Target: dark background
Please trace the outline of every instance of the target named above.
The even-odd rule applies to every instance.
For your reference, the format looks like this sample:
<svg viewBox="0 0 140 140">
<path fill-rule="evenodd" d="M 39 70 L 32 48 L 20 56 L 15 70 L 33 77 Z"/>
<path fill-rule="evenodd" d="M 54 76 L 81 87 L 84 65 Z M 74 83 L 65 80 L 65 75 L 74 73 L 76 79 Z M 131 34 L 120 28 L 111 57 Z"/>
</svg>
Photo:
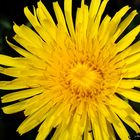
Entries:
<svg viewBox="0 0 140 140">
<path fill-rule="evenodd" d="M 39 1 L 35 0 L 1 0 L 0 7 L 0 53 L 2 53 L 13 56 L 18 55 L 13 50 L 9 48 L 5 41 L 5 36 L 9 36 L 7 37 L 11 39 L 14 34 L 13 29 L 12 31 L 13 22 L 17 23 L 19 25 L 24 24 L 28 24 L 28 22 L 25 16 L 24 17 L 23 9 L 26 5 L 27 6 L 31 9 L 32 9 L 32 5 L 37 5 L 35 4 Z M 19 125 L 24 119 L 23 112 L 10 115 L 7 115 L 2 112 L 2 110 L 0 110 L 0 140 L 34 140 L 37 133 L 37 128 L 21 136 L 17 133 L 16 134 L 16 130 Z M 140 0 L 110 0 L 108 5 L 105 11 L 105 15 L 107 13 L 111 16 L 112 16 L 122 7 L 126 5 L 129 5 L 133 8 L 130 10 L 137 9 L 138 12 L 140 12 Z M 56 0 L 43 0 L 41 1 L 45 4 L 49 11 L 53 16 L 55 19 L 54 13 L 52 7 L 52 2 Z M 137 16 L 128 28 L 126 32 L 133 28 L 137 25 L 140 24 L 140 16 Z M 140 104 L 135 104 L 137 103 L 130 102 L 130 103 L 137 112 L 140 112 Z M 77 6 L 79 5 L 81 0 L 73 0 L 73 8 L 75 12 Z M 131 134 L 133 140 L 137 140 L 134 137 L 135 133 L 127 126 L 127 127 Z M 2 80 L 10 78 L 3 75 L 0 75 L 0 80 Z M 1 96 L 9 92 L 9 91 L 6 92 L 1 90 L 0 96 Z M 61 6 L 63 7 L 63 0 L 58 0 Z M 89 4 L 91 0 L 85 0 L 87 4 Z M 49 140 L 51 136 L 51 134 L 49 135 L 47 139 Z M 138 35 L 137 39 L 138 41 L 140 37 Z M 74 17 L 74 12 L 73 15 Z"/>
</svg>

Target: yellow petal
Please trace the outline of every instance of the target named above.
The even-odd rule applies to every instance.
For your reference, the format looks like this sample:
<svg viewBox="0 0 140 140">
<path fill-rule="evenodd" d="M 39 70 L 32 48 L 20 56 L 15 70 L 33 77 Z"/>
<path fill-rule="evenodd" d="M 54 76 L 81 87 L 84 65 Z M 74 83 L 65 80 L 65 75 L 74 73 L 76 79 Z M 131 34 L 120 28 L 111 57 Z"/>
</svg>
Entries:
<svg viewBox="0 0 140 140">
<path fill-rule="evenodd" d="M 140 58 L 140 53 L 139 52 L 137 53 L 132 55 L 128 57 L 124 60 L 124 62 L 126 65 L 127 67 L 127 65 L 132 63 L 136 61 Z"/>
<path fill-rule="evenodd" d="M 37 83 L 38 80 L 37 79 L 25 78 L 17 78 L 17 79 L 10 81 L 4 81 L 0 82 L 0 89 L 6 90 L 10 90 L 21 89 L 25 88 L 38 87 L 38 83 L 37 85 L 38 81 Z"/>
<path fill-rule="evenodd" d="M 107 120 L 107 122 L 108 120 L 111 124 L 113 121 L 112 117 L 108 109 L 108 107 L 102 104 L 100 104 L 100 111 L 104 116 Z"/>
<path fill-rule="evenodd" d="M 19 77 L 34 76 L 43 76 L 43 75 L 42 71 L 34 69 L 28 69 L 30 70 L 26 71 L 27 68 L 6 68 L 0 67 L 0 73 L 14 77 Z M 23 74 L 24 72 L 24 76 Z"/>
<path fill-rule="evenodd" d="M 126 65 L 122 71 L 124 74 L 124 76 L 128 75 L 129 77 L 129 73 L 134 73 L 134 75 L 138 73 L 140 73 L 140 63 L 139 59 L 130 64 Z"/>
<path fill-rule="evenodd" d="M 124 121 L 124 122 L 131 127 L 134 131 L 138 133 L 139 131 L 140 133 L 140 129 L 133 119 L 132 120 L 129 116 L 131 112 L 125 110 L 121 110 L 114 107 L 114 108 L 111 109 Z"/>
<path fill-rule="evenodd" d="M 130 114 L 130 118 L 134 120 L 139 126 L 140 124 L 140 115 L 136 112 L 134 110 L 132 114 Z"/>
<path fill-rule="evenodd" d="M 39 109 L 41 110 L 39 110 L 30 116 L 25 119 L 20 125 L 17 130 L 20 134 L 23 134 L 29 131 L 34 128 L 38 125 L 44 120 L 45 120 L 48 114 L 47 115 L 48 110 L 45 109 L 46 106 L 43 107 Z"/>
<path fill-rule="evenodd" d="M 79 128 L 80 130 L 80 134 L 83 134 L 86 126 L 87 119 L 88 115 L 87 117 L 87 111 L 86 113 L 87 109 L 85 107 L 83 113 L 84 114 L 82 114 Z"/>
<path fill-rule="evenodd" d="M 67 129 L 63 132 L 62 133 L 59 138 L 60 139 L 56 138 L 55 140 L 65 140 L 63 139 L 68 140 L 69 140 L 69 135 L 70 137 L 68 130 Z"/>
<path fill-rule="evenodd" d="M 40 25 L 36 16 L 33 16 L 33 15 L 26 6 L 24 9 L 24 13 L 27 18 L 33 26 L 34 28 L 38 26 L 40 26 Z"/>
<path fill-rule="evenodd" d="M 13 37 L 16 42 L 17 42 L 22 46 L 28 51 L 32 53 L 32 50 L 36 50 L 36 48 L 31 45 L 30 42 L 29 42 L 26 40 L 17 35 L 16 35 Z"/>
<path fill-rule="evenodd" d="M 7 40 L 6 40 L 9 46 L 17 52 L 23 56 L 27 58 L 29 58 L 33 59 L 34 57 L 32 54 L 25 50 L 20 47 L 17 46 L 13 44 Z"/>
<path fill-rule="evenodd" d="M 116 140 L 115 134 L 111 124 L 109 124 L 111 123 L 107 121 L 107 127 L 109 134 L 110 137 L 109 140 Z"/>
<path fill-rule="evenodd" d="M 7 114 L 11 114 L 19 112 L 24 110 L 25 109 L 25 105 L 27 101 L 28 100 L 23 100 L 25 101 L 21 101 L 17 103 L 11 104 L 13 105 L 9 105 L 7 106 L 2 108 L 3 112 Z"/>
<path fill-rule="evenodd" d="M 113 36 L 114 41 L 116 41 L 116 40 L 123 32 L 128 26 L 137 14 L 138 14 L 136 10 L 133 11 L 122 21 L 118 27 L 118 30 L 117 31 Z"/>
<path fill-rule="evenodd" d="M 139 25 L 136 27 L 127 34 L 118 42 L 116 48 L 117 46 L 117 52 L 119 52 L 123 50 L 129 46 L 134 40 L 140 31 L 140 25 Z"/>
<path fill-rule="evenodd" d="M 91 119 L 87 118 L 85 129 L 84 134 L 84 140 L 93 140 L 93 131 L 90 120 Z"/>
<path fill-rule="evenodd" d="M 120 139 L 130 140 L 129 139 L 129 134 L 126 129 L 124 125 L 115 113 L 114 112 L 115 117 L 118 121 L 119 123 L 118 124 L 114 123 L 113 122 L 113 126 L 118 135 L 119 135 Z"/>
<path fill-rule="evenodd" d="M 108 33 L 109 31 L 109 37 L 113 37 L 112 36 L 116 31 L 118 28 L 118 26 L 122 18 L 130 8 L 129 6 L 126 6 L 124 7 L 115 14 L 111 20 L 109 24 Z"/>
<path fill-rule="evenodd" d="M 52 40 L 51 36 L 47 33 L 49 32 L 46 32 L 42 26 L 40 24 L 37 18 L 37 16 L 32 14 L 26 6 L 24 9 L 24 12 L 27 18 L 33 26 L 38 33 L 43 39 L 44 40 L 48 43 L 50 43 Z"/>
<path fill-rule="evenodd" d="M 12 58 L 12 57 L 1 54 L 0 55 L 0 63 L 1 65 L 10 66 L 22 68 L 23 67 L 24 69 L 25 66 L 15 58 Z"/>
<path fill-rule="evenodd" d="M 139 76 L 140 74 L 140 72 L 139 67 L 140 69 L 139 59 L 133 62 L 134 63 L 129 64 L 125 67 L 124 68 L 123 70 L 122 68 L 123 77 L 126 78 L 135 78 Z"/>
<path fill-rule="evenodd" d="M 104 140 L 107 139 L 109 139 L 109 136 L 110 132 L 108 132 L 106 118 L 104 117 L 105 116 L 100 113 L 100 112 L 98 113 L 99 119 L 100 128 L 101 130 L 100 131 L 102 132 L 102 136 Z"/>
<path fill-rule="evenodd" d="M 76 34 L 77 36 L 75 37 L 82 39 L 77 41 L 78 44 L 81 40 L 85 40 L 86 38 L 86 34 L 88 22 L 88 6 L 87 6 L 84 4 L 83 4 L 80 6 L 82 7 L 77 9 L 76 18 L 76 26 L 75 31 L 76 29 Z"/>
<path fill-rule="evenodd" d="M 81 117 L 84 112 L 85 114 L 84 109 L 84 104 L 82 101 L 78 106 L 75 113 L 73 117 L 73 120 L 71 121 L 69 133 L 70 133 L 70 139 L 76 139 L 80 136 L 78 135 L 82 136 L 82 131 L 80 131 L 79 125 L 81 122 Z"/>
<path fill-rule="evenodd" d="M 44 5 L 40 0 L 37 4 L 39 9 L 41 9 L 46 19 L 48 19 L 55 27 L 55 25 L 54 21 L 52 17 L 49 13 L 45 6 Z"/>
<path fill-rule="evenodd" d="M 102 127 L 99 122 L 99 118 L 98 117 L 100 116 L 96 116 L 94 120 L 93 119 L 92 117 L 91 120 L 92 126 L 94 137 L 95 140 L 103 140 L 102 132 L 101 127 Z"/>
<path fill-rule="evenodd" d="M 67 23 L 69 31 L 73 40 L 75 40 L 75 34 L 73 22 L 72 17 L 72 0 L 64 0 L 64 6 L 65 16 Z"/>
<path fill-rule="evenodd" d="M 54 2 L 53 5 L 56 17 L 57 18 L 58 26 L 61 25 L 63 26 L 63 29 L 67 34 L 68 32 L 65 20 L 63 13 L 58 3 L 59 2 Z"/>
<path fill-rule="evenodd" d="M 119 110 L 118 114 L 119 113 L 124 117 L 126 117 L 126 119 L 129 118 L 127 119 L 129 120 L 124 120 L 128 122 L 125 123 L 130 123 L 130 125 L 132 125 L 132 129 L 134 127 L 131 123 L 133 121 L 137 123 L 138 124 L 140 124 L 140 115 L 133 110 L 133 109 L 129 104 L 118 97 L 116 96 L 116 99 L 114 100 L 111 100 L 111 104 L 114 105 L 110 107 L 112 108 L 113 106 L 112 112 L 113 110 L 116 111 L 114 109 Z M 118 102 L 116 102 L 116 100 L 117 98 Z M 134 128 L 138 130 L 136 127 Z M 119 103 L 119 107 L 118 105 Z M 131 122 L 129 122 L 130 120 Z M 114 102 L 115 101 L 115 104 Z"/>
<path fill-rule="evenodd" d="M 64 103 L 56 105 L 56 106 L 51 109 L 52 111 L 51 110 L 48 114 L 47 112 L 47 116 L 45 120 L 41 125 L 39 129 L 39 132 L 36 138 L 36 140 L 41 140 L 46 138 L 46 137 L 49 133 L 53 127 L 53 123 L 61 114 L 66 107 L 67 107 L 66 102 L 64 102 Z"/>
<path fill-rule="evenodd" d="M 97 14 L 100 7 L 101 0 L 92 0 L 90 4 L 89 13 L 89 21 L 87 29 L 87 33 L 88 37 L 91 31 L 91 27 L 92 27 Z"/>
<path fill-rule="evenodd" d="M 47 37 L 50 36 L 52 40 L 55 40 L 56 38 L 56 26 L 53 21 L 52 23 L 52 19 L 51 21 L 48 17 L 49 16 L 45 14 L 47 13 L 44 13 L 43 9 L 39 7 L 40 8 L 37 8 L 36 12 L 37 10 L 37 17 L 40 23 L 40 28 L 38 27 L 36 27 L 36 30 L 39 31 L 39 29 L 42 30 L 43 33 L 43 29 L 45 33 L 46 32 Z M 43 38 L 45 37 L 41 35 L 43 35 L 44 34 L 40 34 L 42 37 Z"/>
<path fill-rule="evenodd" d="M 106 15 L 104 19 L 103 19 L 99 28 L 99 35 L 100 33 L 99 38 L 100 43 L 101 41 L 101 46 L 103 46 L 106 42 L 107 41 L 109 36 L 108 29 L 108 28 L 110 24 L 111 17 L 107 15 L 107 17 Z"/>
<path fill-rule="evenodd" d="M 123 100 L 115 95 L 115 96 L 112 97 L 109 102 L 109 105 L 112 105 L 116 107 L 117 108 L 125 110 L 129 110 L 130 111 L 131 110 L 129 105 L 127 104 L 129 103 L 127 103 Z M 119 107 L 118 105 L 119 103 Z"/>
<path fill-rule="evenodd" d="M 121 80 L 118 87 L 120 88 L 129 89 L 136 87 L 140 87 L 140 80 Z"/>
<path fill-rule="evenodd" d="M 35 96 L 31 98 L 30 98 L 29 102 L 26 103 L 26 111 L 25 109 L 24 113 L 26 116 L 31 115 L 35 112 L 39 110 L 40 109 L 45 106 L 45 110 L 47 111 L 51 109 L 56 103 L 61 101 L 62 100 L 62 96 L 61 96 L 57 94 L 44 92 L 43 93 Z M 53 100 L 54 99 L 56 100 Z"/>
<path fill-rule="evenodd" d="M 123 76 L 125 78 L 137 78 L 140 74 L 140 72 L 138 71 L 128 71 L 130 72 L 125 72 Z"/>
<path fill-rule="evenodd" d="M 49 60 L 47 54 L 46 56 L 47 52 L 46 49 L 43 48 L 42 49 L 43 45 L 42 43 L 42 47 L 38 48 L 33 47 L 29 42 L 22 38 L 16 35 L 15 34 L 14 39 L 27 50 L 37 57 L 38 57 L 43 60 L 42 62 L 41 60 L 39 61 L 36 59 L 34 57 L 33 61 L 35 59 L 37 63 L 38 61 L 42 66 L 43 68 L 44 66 L 43 61 L 45 61 L 49 62 L 47 61 Z M 45 66 L 46 68 L 46 63 Z"/>
<path fill-rule="evenodd" d="M 66 103 L 67 101 L 62 104 L 57 103 L 57 97 L 55 102 L 52 97 L 52 100 L 49 95 L 46 97 L 44 97 L 41 93 L 38 98 L 34 97 L 30 99 L 29 100 L 26 104 L 25 107 L 26 107 L 25 112 L 30 106 L 27 104 L 31 104 L 36 105 L 33 107 L 33 111 L 31 110 L 29 110 L 33 112 L 28 113 L 29 117 L 19 126 L 18 131 L 20 134 L 27 133 L 25 132 L 29 131 L 38 125 L 44 120 L 45 120 L 41 126 L 39 130 L 40 131 L 38 135 L 38 139 L 41 139 L 42 137 L 46 137 L 51 130 L 54 122 L 59 116 L 63 110 L 64 110 L 69 106 L 66 106 Z M 46 131 L 43 134 L 42 130 Z M 36 102 L 36 104 L 32 104 L 35 102 Z M 48 100 L 47 98 L 48 96 Z M 65 109 L 64 107 L 65 105 Z M 39 106 L 36 106 L 37 105 Z"/>
<path fill-rule="evenodd" d="M 101 0 L 95 0 L 97 1 L 92 0 L 90 4 L 89 13 L 89 19 L 92 19 L 93 22 L 98 12 L 100 6 Z"/>
<path fill-rule="evenodd" d="M 118 88 L 116 91 L 117 93 L 129 99 L 130 100 L 134 101 L 135 102 L 140 102 L 140 91 L 139 91 L 132 89 L 128 89 L 130 90 Z"/>
<path fill-rule="evenodd" d="M 28 27 L 24 25 L 19 26 L 15 24 L 13 27 L 16 34 L 23 39 L 27 41 L 26 42 L 33 46 L 33 47 L 37 48 L 41 48 L 42 46 L 42 42 L 43 42 L 39 36 L 32 30 Z"/>
<path fill-rule="evenodd" d="M 58 125 L 56 130 L 54 134 L 51 139 L 52 140 L 61 140 L 66 139 L 66 140 L 70 137 L 69 136 L 68 128 L 71 117 L 71 114 L 69 110 L 70 108 L 70 104 L 67 108 L 67 109 L 64 110 L 63 115 L 61 115 L 63 119 L 63 122 L 62 120 L 61 124 Z"/>
<path fill-rule="evenodd" d="M 14 101 L 21 99 L 27 98 L 41 93 L 43 90 L 42 88 L 35 88 L 33 89 L 29 89 L 15 92 L 8 94 L 2 97 L 1 98 L 3 103 Z"/>
<path fill-rule="evenodd" d="M 101 20 L 102 15 L 108 2 L 108 0 L 104 0 L 101 4 L 101 5 L 97 14 L 96 18 L 95 19 L 95 23 L 94 21 L 90 27 L 90 31 L 89 38 L 91 39 L 96 35 L 97 35 L 99 27 Z"/>
<path fill-rule="evenodd" d="M 122 61 L 126 58 L 130 56 L 130 58 L 132 54 L 133 55 L 139 52 L 140 52 L 139 45 L 140 47 L 140 41 L 139 41 L 135 43 L 134 44 L 127 48 L 123 51 L 116 55 L 114 59 L 112 60 L 117 62 Z M 128 59 L 128 61 L 129 61 L 129 60 Z"/>
</svg>

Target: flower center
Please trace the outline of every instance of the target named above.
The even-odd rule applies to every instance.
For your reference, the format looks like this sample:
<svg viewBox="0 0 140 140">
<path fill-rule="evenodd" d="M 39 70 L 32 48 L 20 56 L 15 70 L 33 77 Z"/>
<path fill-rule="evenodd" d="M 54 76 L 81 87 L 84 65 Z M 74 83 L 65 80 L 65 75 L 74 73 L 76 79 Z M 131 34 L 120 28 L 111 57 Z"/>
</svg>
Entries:
<svg viewBox="0 0 140 140">
<path fill-rule="evenodd" d="M 71 82 L 72 86 L 77 87 L 79 89 L 89 89 L 90 87 L 94 85 L 95 81 L 97 79 L 98 75 L 99 74 L 95 71 L 97 70 L 93 70 L 86 65 L 84 64 L 78 64 L 73 68 L 71 69 L 69 77 Z"/>
</svg>

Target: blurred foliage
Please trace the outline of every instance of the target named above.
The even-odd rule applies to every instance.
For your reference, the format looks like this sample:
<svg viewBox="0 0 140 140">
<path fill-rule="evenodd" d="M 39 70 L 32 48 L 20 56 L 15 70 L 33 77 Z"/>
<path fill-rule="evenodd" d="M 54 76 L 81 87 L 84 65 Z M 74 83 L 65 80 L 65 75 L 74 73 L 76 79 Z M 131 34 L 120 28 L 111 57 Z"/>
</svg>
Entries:
<svg viewBox="0 0 140 140">
<path fill-rule="evenodd" d="M 12 1 L 5 0 L 1 0 L 0 7 L 0 53 L 2 53 L 13 56 L 17 55 L 17 53 L 10 48 L 7 44 L 5 40 L 6 35 L 10 40 L 14 34 L 12 27 L 14 22 L 20 25 L 23 24 L 30 26 L 30 24 L 27 20 L 24 15 L 23 9 L 25 6 L 29 6 L 31 10 L 32 6 L 32 5 L 36 5 L 37 0 L 10 0 Z M 24 119 L 23 113 L 18 113 L 11 115 L 5 115 L 0 109 L 0 140 L 13 140 L 11 139 L 18 140 L 34 140 L 37 132 L 38 127 L 33 130 L 22 136 L 19 136 L 19 134 L 15 132 L 18 126 Z M 112 16 L 121 8 L 126 5 L 128 5 L 132 7 L 130 11 L 134 10 L 135 8 L 140 13 L 140 0 L 110 0 L 108 5 L 105 11 L 105 14 L 110 14 L 108 15 Z M 136 25 L 140 24 L 140 14 L 132 21 L 130 25 L 126 30 L 122 36 L 126 33 L 133 29 Z M 46 6 L 49 11 L 53 16 L 54 20 L 55 18 L 52 6 L 52 1 L 57 1 L 55 0 L 42 0 L 42 1 Z M 130 103 L 136 111 L 140 113 L 140 104 L 132 102 L 130 102 Z M 73 6 L 74 12 L 76 11 L 76 7 L 79 5 L 81 0 L 73 0 Z M 134 132 L 127 126 L 128 129 L 131 134 L 133 138 Z M 58 0 L 62 8 L 63 8 L 63 0 Z M 5 80 L 3 79 L 7 77 L 6 76 L 0 75 L 0 80 Z M 1 90 L 1 96 L 5 94 L 7 93 L 5 92 Z M 47 139 L 49 140 L 54 130 L 53 130 Z M 85 0 L 86 3 L 89 4 L 91 0 Z M 136 40 L 140 40 L 140 34 L 136 39 Z M 75 18 L 75 13 L 73 13 L 73 18 Z M 6 92 L 8 93 L 9 91 Z"/>
</svg>

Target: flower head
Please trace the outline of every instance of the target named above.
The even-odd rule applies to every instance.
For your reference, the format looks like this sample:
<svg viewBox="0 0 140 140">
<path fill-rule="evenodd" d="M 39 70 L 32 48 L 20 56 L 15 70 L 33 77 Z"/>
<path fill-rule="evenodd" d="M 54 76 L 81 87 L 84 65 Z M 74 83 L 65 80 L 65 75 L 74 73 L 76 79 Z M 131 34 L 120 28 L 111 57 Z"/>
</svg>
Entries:
<svg viewBox="0 0 140 140">
<path fill-rule="evenodd" d="M 44 140 L 53 128 L 56 128 L 54 135 L 52 136 L 52 140 L 90 140 L 94 138 L 96 140 L 114 140 L 115 138 L 114 130 L 121 139 L 129 140 L 129 134 L 124 126 L 123 122 L 130 126 L 134 131 L 139 132 L 140 116 L 132 108 L 128 103 L 127 100 L 131 100 L 135 102 L 140 102 L 140 92 L 134 88 L 136 87 L 140 87 L 140 80 L 137 78 L 140 74 L 140 65 L 139 61 L 140 57 L 140 41 L 133 43 L 133 42 L 140 31 L 140 24 L 122 38 L 118 39 L 136 15 L 138 13 L 134 10 L 122 21 L 122 17 L 127 13 L 130 8 L 126 6 L 116 13 L 113 18 L 112 18 L 107 15 L 101 20 L 105 8 L 108 0 L 91 0 L 89 8 L 82 0 L 81 7 L 77 9 L 75 23 L 75 25 L 72 19 L 72 0 L 64 0 L 64 15 L 58 3 L 54 1 L 53 6 L 57 21 L 57 25 L 47 10 L 40 0 L 37 9 L 34 9 L 34 14 L 31 13 L 27 7 L 24 10 L 26 16 L 35 29 L 35 31 L 24 25 L 19 26 L 15 24 L 13 28 L 15 32 L 14 40 L 23 47 L 19 47 L 7 41 L 9 45 L 21 55 L 21 57 L 12 57 L 0 54 L 0 64 L 7 67 L 0 67 L 0 73 L 15 77 L 15 79 L 11 81 L 0 81 L 0 89 L 7 90 L 13 90 L 13 92 L 2 97 L 2 103 L 16 101 L 18 102 L 2 108 L 3 111 L 8 114 L 24 111 L 26 118 L 17 130 L 20 134 L 24 134 L 34 128 L 41 123 L 36 140 Z"/>
</svg>

